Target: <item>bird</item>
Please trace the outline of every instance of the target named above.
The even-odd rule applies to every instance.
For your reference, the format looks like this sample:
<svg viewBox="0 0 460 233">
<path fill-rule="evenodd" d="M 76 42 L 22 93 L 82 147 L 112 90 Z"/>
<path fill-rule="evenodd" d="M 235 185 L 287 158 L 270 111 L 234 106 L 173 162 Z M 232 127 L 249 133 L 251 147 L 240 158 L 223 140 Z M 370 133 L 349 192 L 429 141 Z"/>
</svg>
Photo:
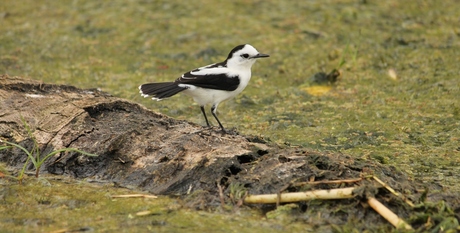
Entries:
<svg viewBox="0 0 460 233">
<path fill-rule="evenodd" d="M 148 83 L 140 85 L 139 90 L 142 97 L 150 97 L 154 100 L 159 101 L 175 95 L 181 92 L 191 97 L 199 105 L 205 119 L 207 126 L 211 128 L 205 110 L 205 106 L 211 105 L 211 112 L 223 132 L 227 133 L 217 116 L 217 108 L 221 102 L 234 97 L 244 90 L 251 78 L 251 68 L 257 59 L 270 57 L 268 54 L 259 53 L 254 47 L 248 44 L 243 44 L 237 46 L 232 49 L 224 61 L 197 68 L 183 74 L 173 82 L 166 82 Z"/>
</svg>

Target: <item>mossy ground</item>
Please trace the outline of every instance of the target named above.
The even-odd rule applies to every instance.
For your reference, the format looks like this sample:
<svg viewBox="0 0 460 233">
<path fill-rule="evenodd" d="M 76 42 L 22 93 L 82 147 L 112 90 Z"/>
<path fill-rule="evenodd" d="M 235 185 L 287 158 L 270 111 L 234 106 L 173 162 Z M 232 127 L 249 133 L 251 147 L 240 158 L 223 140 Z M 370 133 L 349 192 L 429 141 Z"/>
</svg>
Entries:
<svg viewBox="0 0 460 233">
<path fill-rule="evenodd" d="M 258 135 L 279 143 L 304 146 L 315 149 L 339 151 L 357 158 L 376 160 L 394 166 L 415 178 L 442 185 L 446 192 L 459 192 L 460 134 L 460 86 L 458 65 L 460 61 L 460 33 L 457 1 L 340 1 L 220 1 L 33 1 L 4 1 L 0 6 L 0 72 L 56 83 L 73 85 L 83 88 L 100 88 L 115 95 L 141 103 L 150 108 L 176 118 L 204 123 L 198 107 L 188 98 L 175 97 L 159 102 L 142 99 L 137 92 L 137 85 L 147 82 L 173 80 L 186 71 L 204 65 L 223 60 L 231 49 L 238 44 L 250 43 L 261 52 L 271 54 L 270 58 L 259 61 L 253 68 L 253 78 L 242 95 L 221 105 L 219 109 L 221 122 L 228 128 L 236 127 L 240 133 Z M 320 71 L 328 72 L 337 67 L 342 71 L 341 78 L 326 95 L 310 96 L 302 87 L 309 85 L 310 77 Z"/>
<path fill-rule="evenodd" d="M 287 230 L 298 230 L 307 227 L 303 224 L 294 224 L 290 226 L 281 226 L 279 222 L 259 217 L 261 215 L 249 210 L 239 211 L 231 214 L 227 211 L 213 213 L 202 211 L 193 211 L 183 207 L 181 202 L 167 197 L 149 198 L 111 198 L 115 195 L 134 193 L 139 194 L 139 192 L 118 188 L 111 185 L 95 184 L 90 181 L 77 181 L 47 176 L 47 177 L 22 184 L 3 182 L 0 188 L 0 206 L 1 210 L 0 219 L 0 232 L 178 232 L 182 231 L 193 232 L 236 232 L 235 224 L 240 225 L 238 232 L 281 232 Z"/>
</svg>

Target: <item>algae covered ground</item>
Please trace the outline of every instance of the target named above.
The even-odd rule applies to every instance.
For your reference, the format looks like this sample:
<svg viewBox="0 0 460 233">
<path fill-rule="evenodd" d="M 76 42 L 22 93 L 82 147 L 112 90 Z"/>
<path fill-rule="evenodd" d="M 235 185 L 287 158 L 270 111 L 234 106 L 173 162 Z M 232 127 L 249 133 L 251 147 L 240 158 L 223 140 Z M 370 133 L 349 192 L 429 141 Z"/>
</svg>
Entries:
<svg viewBox="0 0 460 233">
<path fill-rule="evenodd" d="M 185 208 L 182 202 L 166 197 L 158 196 L 157 199 L 145 192 L 146 197 L 117 198 L 113 196 L 126 195 L 133 192 L 126 189 L 117 188 L 110 184 L 101 184 L 92 180 L 76 181 L 60 177 L 46 176 L 46 180 L 42 179 L 29 182 L 27 184 L 3 183 L 0 193 L 2 207 L 0 217 L 1 224 L 0 232 L 212 232 L 236 232 L 235 225 L 239 226 L 239 232 L 269 232 L 297 231 L 309 226 L 295 223 L 289 226 L 283 226 L 278 222 L 267 218 L 261 219 L 257 213 L 248 209 L 231 214 L 223 212 L 219 213 L 213 213 L 202 211 L 195 211 Z"/>
<path fill-rule="evenodd" d="M 288 146 L 302 146 L 316 150 L 340 152 L 358 159 L 371 160 L 394 166 L 414 179 L 422 180 L 428 184 L 438 184 L 444 192 L 460 192 L 460 67 L 460 28 L 457 1 L 392 1 L 337 0 L 323 1 L 152 1 L 144 0 L 122 1 L 19 1 L 7 0 L 0 3 L 0 73 L 28 77 L 48 83 L 66 84 L 84 88 L 100 88 L 114 95 L 140 103 L 151 109 L 172 117 L 204 124 L 199 107 L 190 99 L 179 96 L 160 102 L 143 99 L 136 88 L 146 82 L 174 80 L 184 72 L 200 66 L 224 60 L 230 50 L 238 44 L 249 43 L 263 53 L 270 54 L 270 58 L 258 61 L 254 66 L 252 80 L 244 92 L 234 100 L 227 101 L 219 107 L 219 118 L 227 128 L 235 128 L 242 134 L 252 134 Z M 312 78 L 318 72 L 329 72 L 336 68 L 342 73 L 338 81 L 327 87 L 318 87 Z"/>
</svg>

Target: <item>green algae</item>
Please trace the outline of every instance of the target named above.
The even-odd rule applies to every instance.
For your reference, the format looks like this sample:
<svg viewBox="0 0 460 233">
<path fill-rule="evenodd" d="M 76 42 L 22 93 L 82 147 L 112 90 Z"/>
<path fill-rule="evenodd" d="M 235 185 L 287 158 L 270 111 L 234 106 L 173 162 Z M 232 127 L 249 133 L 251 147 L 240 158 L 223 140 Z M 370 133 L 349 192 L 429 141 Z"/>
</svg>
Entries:
<svg viewBox="0 0 460 233">
<path fill-rule="evenodd" d="M 200 111 L 192 101 L 176 97 L 159 102 L 141 98 L 136 87 L 144 82 L 173 80 L 184 72 L 196 67 L 225 59 L 229 50 L 239 43 L 250 43 L 260 51 L 272 55 L 269 59 L 257 62 L 253 68 L 253 78 L 244 92 L 234 100 L 228 101 L 219 107 L 220 119 L 227 128 L 236 127 L 240 133 L 261 136 L 280 144 L 299 145 L 320 150 L 338 151 L 356 158 L 374 160 L 394 166 L 423 181 L 442 185 L 447 192 L 459 192 L 460 136 L 460 90 L 458 65 L 460 61 L 460 31 L 458 24 L 457 2 L 453 0 L 443 1 L 238 1 L 231 2 L 200 1 L 4 1 L 0 7 L 0 72 L 56 83 L 73 85 L 83 88 L 100 88 L 115 95 L 135 101 L 172 117 L 204 124 Z M 342 75 L 330 91 L 323 96 L 312 96 L 300 88 L 318 71 L 328 72 L 335 68 L 340 68 Z M 155 220 L 159 226 L 162 220 Z"/>
<path fill-rule="evenodd" d="M 143 193 L 116 187 L 112 184 L 102 184 L 92 181 L 75 181 L 60 177 L 46 176 L 46 178 L 28 180 L 21 185 L 2 180 L 0 190 L 0 232 L 94 232 L 176 232 L 180 231 L 195 232 L 237 232 L 264 232 L 268 231 L 279 232 L 286 230 L 295 230 L 309 226 L 305 224 L 294 224 L 290 226 L 283 226 L 275 221 L 271 221 L 250 210 L 233 212 L 216 212 L 196 211 L 183 208 L 182 202 L 175 198 L 160 196 L 156 198 L 114 198 L 115 195 L 138 194 Z M 142 214 L 148 211 L 146 215 Z"/>
</svg>

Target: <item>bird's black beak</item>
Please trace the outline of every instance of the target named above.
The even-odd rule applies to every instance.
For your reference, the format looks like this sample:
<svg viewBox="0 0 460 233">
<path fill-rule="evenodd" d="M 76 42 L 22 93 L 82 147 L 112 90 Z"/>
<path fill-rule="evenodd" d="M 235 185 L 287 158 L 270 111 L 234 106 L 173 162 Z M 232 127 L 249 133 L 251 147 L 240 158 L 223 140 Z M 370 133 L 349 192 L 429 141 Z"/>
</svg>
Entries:
<svg viewBox="0 0 460 233">
<path fill-rule="evenodd" d="M 262 58 L 269 57 L 269 55 L 268 54 L 264 54 L 260 53 L 256 55 L 251 58 Z"/>
</svg>

